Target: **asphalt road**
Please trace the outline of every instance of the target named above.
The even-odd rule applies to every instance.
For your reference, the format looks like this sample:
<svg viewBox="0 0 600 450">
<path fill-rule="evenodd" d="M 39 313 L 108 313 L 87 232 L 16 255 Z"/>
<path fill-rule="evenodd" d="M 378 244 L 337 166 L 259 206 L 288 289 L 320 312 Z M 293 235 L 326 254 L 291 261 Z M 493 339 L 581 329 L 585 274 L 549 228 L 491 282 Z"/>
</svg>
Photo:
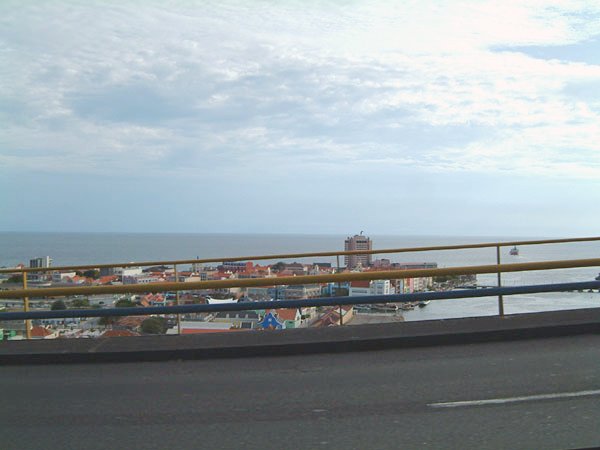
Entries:
<svg viewBox="0 0 600 450">
<path fill-rule="evenodd" d="M 600 335 L 585 335 L 579 336 L 511 342 L 335 354 L 194 361 L 177 361 L 152 363 L 10 366 L 0 367 L 0 448 L 5 449 L 198 449 L 237 449 L 260 448 L 284 449 L 509 448 L 579 448 L 600 445 Z"/>
</svg>

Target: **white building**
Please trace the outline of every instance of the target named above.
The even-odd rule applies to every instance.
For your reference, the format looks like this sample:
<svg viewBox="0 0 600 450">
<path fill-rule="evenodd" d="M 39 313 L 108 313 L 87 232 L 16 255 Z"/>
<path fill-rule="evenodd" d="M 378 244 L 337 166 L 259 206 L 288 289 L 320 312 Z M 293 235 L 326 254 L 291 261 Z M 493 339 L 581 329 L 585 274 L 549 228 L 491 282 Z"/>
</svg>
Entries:
<svg viewBox="0 0 600 450">
<path fill-rule="evenodd" d="M 349 290 L 349 296 L 358 296 L 381 295 L 391 295 L 396 292 L 391 284 L 390 280 L 373 280 L 371 281 L 357 281 L 351 282 Z"/>
<path fill-rule="evenodd" d="M 143 284 L 156 283 L 162 281 L 160 278 L 154 276 L 142 275 L 141 274 L 136 276 L 123 276 L 122 281 L 123 285 L 130 284 Z"/>
<path fill-rule="evenodd" d="M 140 267 L 118 267 L 114 269 L 114 274 L 117 275 L 124 277 L 129 276 L 133 276 L 142 275 L 143 273 L 142 268 Z"/>
<path fill-rule="evenodd" d="M 371 291 L 371 295 L 391 295 L 395 293 L 390 281 L 391 280 L 372 280 L 370 287 Z"/>
<path fill-rule="evenodd" d="M 68 278 L 73 278 L 76 276 L 76 272 L 53 272 L 52 277 L 52 281 L 56 283 L 59 283 L 64 281 Z"/>
</svg>

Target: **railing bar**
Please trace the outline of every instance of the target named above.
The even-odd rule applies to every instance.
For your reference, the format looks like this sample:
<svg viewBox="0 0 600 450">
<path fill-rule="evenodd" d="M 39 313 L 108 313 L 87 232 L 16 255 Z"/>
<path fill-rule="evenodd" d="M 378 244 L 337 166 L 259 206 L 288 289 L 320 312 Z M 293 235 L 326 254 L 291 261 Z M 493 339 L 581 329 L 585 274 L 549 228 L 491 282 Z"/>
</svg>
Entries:
<svg viewBox="0 0 600 450">
<path fill-rule="evenodd" d="M 27 340 L 31 339 L 31 322 L 28 318 L 25 322 L 26 338 Z M 24 290 L 27 290 L 28 286 L 27 285 L 27 274 L 26 272 L 22 272 L 22 285 Z M 23 300 L 23 308 L 24 312 L 29 312 L 29 297 L 24 297 Z"/>
<path fill-rule="evenodd" d="M 141 292 L 161 292 L 181 290 L 191 290 L 238 287 L 251 287 L 277 285 L 289 285 L 312 284 L 347 281 L 414 278 L 431 276 L 450 275 L 483 274 L 490 273 L 556 269 L 577 268 L 600 266 L 600 258 L 567 260 L 491 265 L 468 266 L 432 269 L 419 269 L 357 272 L 323 275 L 293 276 L 273 278 L 265 278 L 201 281 L 197 282 L 153 283 L 137 285 L 117 286 L 119 285 L 63 288 L 43 288 L 0 291 L 0 298 L 22 298 L 28 296 L 40 297 L 70 295 L 85 295 L 108 294 L 128 292 L 134 293 Z"/>
<path fill-rule="evenodd" d="M 503 296 L 499 294 L 498 299 L 498 305 L 499 315 L 500 317 L 504 316 L 504 309 Z M 500 248 L 499 244 L 496 248 L 497 265 L 500 266 L 501 264 Z M 498 287 L 502 287 L 501 276 L 501 271 L 499 270 L 497 274 L 497 283 Z"/>
<path fill-rule="evenodd" d="M 380 296 L 311 298 L 299 300 L 284 300 L 234 303 L 226 304 L 198 304 L 163 307 L 127 308 L 61 310 L 49 311 L 11 312 L 0 313 L 0 320 L 17 320 L 51 318 L 91 317 L 168 314 L 199 312 L 239 311 L 320 306 L 350 305 L 379 303 L 383 300 Z M 570 291 L 589 289 L 600 289 L 600 281 L 561 283 L 554 284 L 472 289 L 455 291 L 425 292 L 409 294 L 397 294 L 385 296 L 386 303 L 395 303 L 416 302 L 428 300 L 448 300 L 462 298 L 494 297 L 500 294 L 505 295 L 512 295 Z"/>
<path fill-rule="evenodd" d="M 274 254 L 270 255 L 242 256 L 201 259 L 193 259 L 158 261 L 146 261 L 122 263 L 109 263 L 80 265 L 60 266 L 40 268 L 5 269 L 0 269 L 0 273 L 14 273 L 20 271 L 33 271 L 42 272 L 78 269 L 124 267 L 184 264 L 203 263 L 261 260 L 319 257 L 328 257 L 342 255 L 375 254 L 418 252 L 486 248 L 500 246 L 518 246 L 599 241 L 600 237 L 586 237 L 584 238 L 573 238 L 498 242 L 471 244 L 446 245 L 422 247 L 368 250 L 337 251 L 306 253 Z"/>
<path fill-rule="evenodd" d="M 181 334 L 181 322 L 180 315 L 178 312 L 177 317 L 177 324 L 178 334 Z M 174 273 L 175 281 L 177 282 L 179 281 L 178 274 L 177 266 L 175 263 L 174 268 Z M 180 292 L 178 289 L 176 292 L 176 305 L 179 306 L 180 304 Z"/>
<path fill-rule="evenodd" d="M 342 307 L 343 306 L 339 305 L 339 313 L 340 317 L 339 321 L 341 326 L 343 325 L 342 312 Z M 340 255 L 336 255 L 337 265 L 337 273 L 340 273 Z M 341 291 L 341 282 L 338 281 L 337 285 L 338 287 L 337 291 L 337 295 L 339 296 Z"/>
</svg>

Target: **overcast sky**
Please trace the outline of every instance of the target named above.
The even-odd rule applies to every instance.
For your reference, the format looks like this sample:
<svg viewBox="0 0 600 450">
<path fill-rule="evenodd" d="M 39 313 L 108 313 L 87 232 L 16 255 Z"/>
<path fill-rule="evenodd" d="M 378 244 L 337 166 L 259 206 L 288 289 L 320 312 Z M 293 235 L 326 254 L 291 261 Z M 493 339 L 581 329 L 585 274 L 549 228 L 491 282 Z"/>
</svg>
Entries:
<svg viewBox="0 0 600 450">
<path fill-rule="evenodd" d="M 545 236 L 597 235 L 600 216 L 600 3 L 589 1 L 279 1 L 117 1 L 4 1 L 0 2 L 0 230 L 47 231 L 274 232 L 460 235 Z"/>
</svg>

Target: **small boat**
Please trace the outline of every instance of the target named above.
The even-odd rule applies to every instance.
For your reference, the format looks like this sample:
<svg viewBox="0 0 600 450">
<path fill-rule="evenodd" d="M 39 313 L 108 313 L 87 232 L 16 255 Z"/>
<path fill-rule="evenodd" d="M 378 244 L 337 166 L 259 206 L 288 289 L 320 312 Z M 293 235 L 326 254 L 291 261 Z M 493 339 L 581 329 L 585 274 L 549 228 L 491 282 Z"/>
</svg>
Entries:
<svg viewBox="0 0 600 450">
<path fill-rule="evenodd" d="M 418 305 L 421 309 L 422 308 L 426 306 L 430 303 L 430 300 L 425 300 L 427 301 L 422 301 L 418 303 Z"/>
<path fill-rule="evenodd" d="M 237 300 L 233 298 L 217 299 L 213 298 L 210 296 L 205 296 L 207 304 L 224 304 L 235 303 L 239 302 Z"/>
<path fill-rule="evenodd" d="M 515 245 L 509 252 L 510 255 L 515 256 L 519 255 L 519 251 L 517 247 Z"/>
<path fill-rule="evenodd" d="M 600 281 L 600 272 L 599 274 L 596 278 L 595 276 L 595 280 Z"/>
</svg>

